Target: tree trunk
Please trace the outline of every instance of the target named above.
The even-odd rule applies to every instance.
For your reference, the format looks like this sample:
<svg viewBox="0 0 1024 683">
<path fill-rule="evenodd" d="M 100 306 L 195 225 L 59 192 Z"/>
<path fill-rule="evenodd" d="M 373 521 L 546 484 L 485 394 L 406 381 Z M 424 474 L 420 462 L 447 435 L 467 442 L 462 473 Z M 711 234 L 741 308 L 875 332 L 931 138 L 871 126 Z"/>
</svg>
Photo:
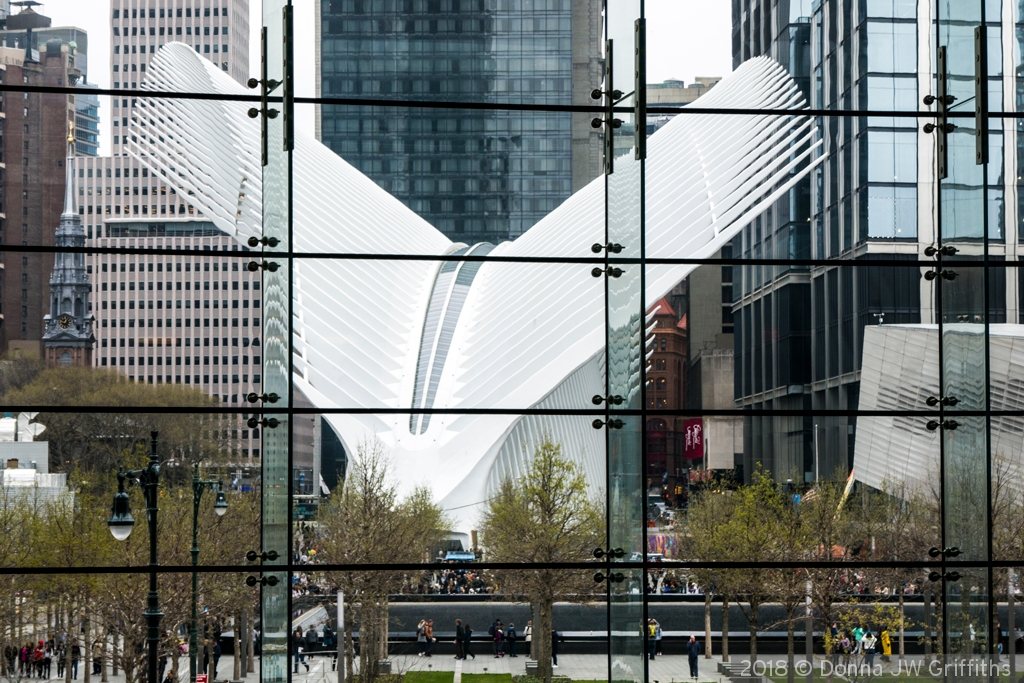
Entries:
<svg viewBox="0 0 1024 683">
<path fill-rule="evenodd" d="M 239 632 L 241 624 L 241 619 L 240 615 L 235 615 L 235 622 L 233 630 L 234 637 L 233 672 L 233 680 L 241 680 L 241 671 L 240 667 L 241 661 L 241 641 Z"/>
<path fill-rule="evenodd" d="M 758 616 L 759 604 L 748 601 L 749 612 L 748 619 L 748 625 L 750 636 L 750 662 L 752 668 L 757 659 L 757 636 Z"/>
<path fill-rule="evenodd" d="M 546 683 L 550 683 L 552 674 L 551 646 L 552 642 L 553 600 L 548 598 L 536 600 L 537 612 L 534 616 L 534 623 L 532 647 L 536 649 L 537 676 Z"/>
<path fill-rule="evenodd" d="M 91 683 L 91 663 L 92 659 L 91 636 L 91 620 L 89 616 L 88 600 L 86 600 L 86 605 L 83 626 L 83 636 L 82 655 L 80 665 L 84 667 L 83 679 L 84 683 Z"/>
<path fill-rule="evenodd" d="M 248 611 L 243 612 L 246 616 L 246 659 L 246 673 L 255 673 L 254 662 L 255 664 L 254 638 L 254 633 L 252 621 L 248 617 Z"/>
<path fill-rule="evenodd" d="M 71 673 L 72 651 L 76 637 L 75 630 L 73 626 L 73 615 L 74 613 L 73 606 L 69 604 L 67 611 L 67 635 L 65 647 L 65 683 L 71 683 Z M 126 681 L 131 680 L 126 678 Z"/>
<path fill-rule="evenodd" d="M 346 672 L 346 676 L 348 680 L 352 680 L 354 664 L 354 653 L 351 623 L 353 619 L 347 618 L 344 627 L 344 664 Z M 339 662 L 339 672 L 341 668 L 341 664 Z"/>
<path fill-rule="evenodd" d="M 712 595 L 709 587 L 705 593 L 705 608 L 704 613 L 705 635 L 705 658 L 709 660 L 712 656 L 711 614 Z"/>
<path fill-rule="evenodd" d="M 795 658 L 794 622 L 795 616 L 795 605 L 786 605 L 787 615 L 787 683 L 794 683 L 795 671 L 794 672 Z"/>
<path fill-rule="evenodd" d="M 905 614 L 904 591 L 901 587 L 899 591 L 899 612 L 900 616 L 899 629 L 899 656 L 900 660 L 903 660 L 905 655 Z"/>
<path fill-rule="evenodd" d="M 722 599 L 722 631 L 721 642 L 722 660 L 725 664 L 729 662 L 729 600 L 727 595 L 723 594 Z"/>
</svg>

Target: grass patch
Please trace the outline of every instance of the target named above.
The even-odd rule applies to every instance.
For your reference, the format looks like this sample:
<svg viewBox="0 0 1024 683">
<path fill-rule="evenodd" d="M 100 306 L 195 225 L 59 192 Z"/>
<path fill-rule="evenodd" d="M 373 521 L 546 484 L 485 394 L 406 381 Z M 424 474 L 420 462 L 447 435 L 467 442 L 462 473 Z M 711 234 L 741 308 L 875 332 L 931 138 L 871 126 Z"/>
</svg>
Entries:
<svg viewBox="0 0 1024 683">
<path fill-rule="evenodd" d="M 409 671 L 404 674 L 402 683 L 453 683 L 454 679 L 454 671 Z"/>
<path fill-rule="evenodd" d="M 462 683 L 513 683 L 511 674 L 482 674 L 462 673 Z"/>
</svg>

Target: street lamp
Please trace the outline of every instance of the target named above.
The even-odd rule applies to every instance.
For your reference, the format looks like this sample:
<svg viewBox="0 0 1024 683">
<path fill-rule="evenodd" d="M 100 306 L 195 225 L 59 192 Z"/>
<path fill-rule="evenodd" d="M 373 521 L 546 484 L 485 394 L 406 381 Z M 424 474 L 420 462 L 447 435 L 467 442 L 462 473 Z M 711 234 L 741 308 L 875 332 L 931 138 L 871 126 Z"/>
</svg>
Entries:
<svg viewBox="0 0 1024 683">
<path fill-rule="evenodd" d="M 198 545 L 198 514 L 202 493 L 208 488 L 217 487 L 217 495 L 213 508 L 218 517 L 223 516 L 228 506 L 223 489 L 222 480 L 201 480 L 199 476 L 199 466 L 197 462 L 194 466 L 193 485 L 194 502 L 193 515 L 193 541 L 191 552 L 193 570 L 192 575 L 191 618 L 189 633 L 189 651 L 190 679 L 191 683 L 195 683 L 197 674 L 197 570 L 199 550 Z"/>
<path fill-rule="evenodd" d="M 147 605 L 144 614 L 147 624 L 147 640 L 148 648 L 147 665 L 148 683 L 158 683 L 158 654 L 160 638 L 160 624 L 163 614 L 159 608 L 159 597 L 157 591 L 157 533 L 158 495 L 160 468 L 157 451 L 158 431 L 151 431 L 151 450 L 148 464 L 145 468 L 126 472 L 119 468 L 118 475 L 118 490 L 113 499 L 111 517 L 108 521 L 108 525 L 114 538 L 119 541 L 127 540 L 135 523 L 130 511 L 130 500 L 125 488 L 126 482 L 134 482 L 142 488 L 147 508 L 147 518 L 149 530 L 150 552 L 149 592 L 147 596 Z"/>
</svg>

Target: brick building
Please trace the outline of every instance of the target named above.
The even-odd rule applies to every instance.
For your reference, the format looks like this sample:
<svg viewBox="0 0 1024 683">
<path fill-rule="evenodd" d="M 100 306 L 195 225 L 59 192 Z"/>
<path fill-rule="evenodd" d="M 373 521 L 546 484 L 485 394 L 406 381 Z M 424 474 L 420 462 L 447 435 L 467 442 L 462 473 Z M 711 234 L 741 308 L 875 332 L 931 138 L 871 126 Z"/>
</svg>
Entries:
<svg viewBox="0 0 1024 683">
<path fill-rule="evenodd" d="M 647 409 L 652 410 L 681 410 L 685 405 L 688 359 L 688 337 L 686 316 L 679 317 L 667 298 L 662 298 L 649 309 L 648 314 L 652 315 L 653 328 L 649 347 L 651 354 L 647 371 Z M 669 494 L 674 503 L 676 486 L 685 487 L 685 478 L 688 467 L 684 459 L 686 444 L 685 438 L 686 418 L 678 416 L 649 417 L 647 424 L 647 476 L 652 493 L 656 488 L 662 495 Z"/>
<path fill-rule="evenodd" d="M 10 92 L 2 96 L 0 163 L 0 243 L 36 247 L 52 247 L 55 243 L 55 233 L 64 205 L 68 123 L 75 120 L 76 104 L 74 95 Z M 48 312 L 48 279 L 53 267 L 53 254 L 2 252 L 3 268 L 0 277 L 0 351 L 40 357 L 44 315 Z M 75 64 L 75 49 L 59 40 L 50 40 L 38 50 L 38 59 L 34 58 L 31 50 L 0 47 L 0 75 L 4 84 L 39 86 L 73 86 L 81 75 Z"/>
</svg>

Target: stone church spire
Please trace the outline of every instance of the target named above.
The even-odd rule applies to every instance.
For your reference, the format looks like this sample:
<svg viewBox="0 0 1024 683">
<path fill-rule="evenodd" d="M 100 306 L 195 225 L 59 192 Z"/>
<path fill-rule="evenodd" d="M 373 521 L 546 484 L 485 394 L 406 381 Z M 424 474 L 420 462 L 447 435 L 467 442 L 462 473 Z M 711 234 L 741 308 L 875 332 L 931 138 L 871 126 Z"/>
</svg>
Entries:
<svg viewBox="0 0 1024 683">
<path fill-rule="evenodd" d="M 57 252 L 54 258 L 54 266 L 50 281 L 50 312 L 44 318 L 43 347 L 48 366 L 92 366 L 92 350 L 95 340 L 92 327 L 93 317 L 89 311 L 90 289 L 83 253 Z M 66 183 L 64 207 L 56 233 L 56 247 L 61 248 L 85 248 L 86 234 L 75 205 L 74 182 L 74 155 L 75 149 L 74 122 L 69 120 L 68 153 L 66 164 Z"/>
</svg>

